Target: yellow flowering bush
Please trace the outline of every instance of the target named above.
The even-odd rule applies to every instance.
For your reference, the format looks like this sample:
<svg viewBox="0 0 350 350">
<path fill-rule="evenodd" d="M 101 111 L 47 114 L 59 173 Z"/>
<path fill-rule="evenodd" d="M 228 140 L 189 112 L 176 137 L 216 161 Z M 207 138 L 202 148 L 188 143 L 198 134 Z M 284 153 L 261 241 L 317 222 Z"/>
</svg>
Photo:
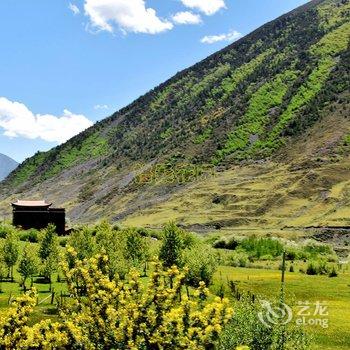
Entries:
<svg viewBox="0 0 350 350">
<path fill-rule="evenodd" d="M 32 289 L 24 295 L 16 299 L 12 304 L 12 308 L 3 315 L 0 319 L 0 349 L 65 349 L 74 349 L 83 348 L 83 336 L 81 331 L 71 320 L 63 320 L 60 322 L 53 322 L 50 320 L 41 321 L 33 326 L 28 326 L 28 321 L 30 316 L 33 311 L 37 301 L 37 296 L 36 291 Z"/>
<path fill-rule="evenodd" d="M 187 349 L 199 350 L 213 349 L 224 326 L 232 317 L 233 311 L 229 306 L 229 300 L 211 297 L 203 282 L 190 297 L 184 287 L 185 273 L 174 267 L 164 270 L 160 263 L 155 263 L 151 277 L 147 280 L 141 279 L 137 270 L 130 271 L 125 280 L 111 280 L 109 276 L 107 256 L 100 255 L 82 261 L 75 258 L 76 252 L 68 247 L 67 252 L 69 256 L 63 267 L 71 296 L 62 306 L 60 322 L 43 321 L 31 327 L 27 325 L 29 316 L 35 304 L 36 296 L 34 290 L 18 299 L 7 316 L 0 321 L 0 348 L 12 349 L 14 343 L 16 349 L 51 349 L 55 348 L 78 349 L 115 349 L 146 350 Z"/>
</svg>

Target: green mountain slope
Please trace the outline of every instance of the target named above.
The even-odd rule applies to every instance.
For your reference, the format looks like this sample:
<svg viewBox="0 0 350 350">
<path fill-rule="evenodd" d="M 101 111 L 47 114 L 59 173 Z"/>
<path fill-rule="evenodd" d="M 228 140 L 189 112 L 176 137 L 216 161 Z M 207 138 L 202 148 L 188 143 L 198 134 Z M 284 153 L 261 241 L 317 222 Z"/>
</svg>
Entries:
<svg viewBox="0 0 350 350">
<path fill-rule="evenodd" d="M 350 4 L 348 0 L 315 0 L 265 25 L 244 38 L 177 75 L 123 109 L 60 146 L 45 153 L 39 153 L 24 162 L 1 187 L 0 207 L 4 216 L 8 214 L 7 203 L 13 197 L 44 197 L 68 208 L 72 220 L 91 221 L 103 216 L 136 224 L 157 225 L 170 219 L 176 219 L 187 225 L 195 224 L 234 227 L 238 225 L 262 225 L 273 226 L 321 224 L 349 224 L 349 163 L 350 137 L 349 106 L 349 64 Z"/>
</svg>

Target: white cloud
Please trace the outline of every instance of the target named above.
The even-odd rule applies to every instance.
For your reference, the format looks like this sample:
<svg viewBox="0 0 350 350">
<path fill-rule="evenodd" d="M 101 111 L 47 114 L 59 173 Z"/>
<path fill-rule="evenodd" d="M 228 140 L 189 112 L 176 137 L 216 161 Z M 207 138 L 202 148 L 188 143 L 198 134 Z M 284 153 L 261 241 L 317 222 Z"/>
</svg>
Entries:
<svg viewBox="0 0 350 350">
<path fill-rule="evenodd" d="M 202 22 L 201 16 L 197 14 L 193 14 L 193 13 L 189 11 L 185 11 L 183 12 L 179 12 L 172 16 L 173 21 L 177 24 L 198 24 Z"/>
<path fill-rule="evenodd" d="M 212 35 L 206 36 L 201 39 L 201 43 L 210 44 L 211 44 L 223 41 L 232 42 L 242 37 L 242 34 L 237 31 L 233 30 L 228 33 L 216 35 Z"/>
<path fill-rule="evenodd" d="M 86 14 L 90 19 L 92 26 L 98 29 L 110 32 L 114 31 L 114 26 L 117 25 L 122 31 L 127 32 L 154 34 L 173 29 L 173 23 L 158 17 L 156 11 L 152 8 L 146 8 L 145 0 L 85 0 L 84 8 Z"/>
<path fill-rule="evenodd" d="M 226 8 L 225 1 L 223 0 L 181 0 L 181 1 L 185 6 L 190 8 L 199 10 L 206 14 L 207 15 L 212 15 L 219 11 L 220 9 L 225 8 Z"/>
<path fill-rule="evenodd" d="M 68 8 L 72 11 L 74 15 L 78 15 L 80 12 L 79 8 L 74 4 L 70 3 L 69 4 Z"/>
<path fill-rule="evenodd" d="M 108 110 L 109 108 L 109 106 L 105 104 L 104 105 L 98 104 L 94 106 L 94 109 L 97 110 Z"/>
<path fill-rule="evenodd" d="M 19 102 L 13 102 L 4 97 L 0 97 L 0 128 L 4 129 L 3 135 L 10 137 L 23 137 L 31 139 L 39 138 L 49 142 L 53 142 L 62 143 L 84 130 L 93 125 L 93 123 L 83 115 L 74 114 L 66 109 L 63 112 L 63 116 L 56 116 L 48 114 L 41 115 L 39 114 L 34 114 L 23 104 Z"/>
</svg>

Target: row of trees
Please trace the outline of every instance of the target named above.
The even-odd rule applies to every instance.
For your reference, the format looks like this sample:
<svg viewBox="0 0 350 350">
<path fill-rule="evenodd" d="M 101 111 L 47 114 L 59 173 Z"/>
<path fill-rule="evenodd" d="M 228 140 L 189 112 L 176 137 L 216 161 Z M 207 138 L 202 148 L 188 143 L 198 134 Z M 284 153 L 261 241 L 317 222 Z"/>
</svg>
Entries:
<svg viewBox="0 0 350 350">
<path fill-rule="evenodd" d="M 147 269 L 148 261 L 154 258 L 158 258 L 162 262 L 164 266 L 169 268 L 175 265 L 182 268 L 188 266 L 188 272 L 186 276 L 186 282 L 190 285 L 198 287 L 200 281 L 204 281 L 208 286 L 212 281 L 213 275 L 217 266 L 217 259 L 214 250 L 197 237 L 189 233 L 182 230 L 173 223 L 169 223 L 158 236 L 159 239 L 149 237 L 147 231 L 142 231 L 130 228 L 122 230 L 112 226 L 105 222 L 93 227 L 84 227 L 74 232 L 68 240 L 67 244 L 75 249 L 79 259 L 91 258 L 96 253 L 104 252 L 109 258 L 110 273 L 123 279 L 133 266 L 147 273 Z"/>
<path fill-rule="evenodd" d="M 106 221 L 94 226 L 83 226 L 76 229 L 66 241 L 60 242 L 75 249 L 81 261 L 102 252 L 108 255 L 111 277 L 124 279 L 127 273 L 134 267 L 147 274 L 148 262 L 154 258 L 158 258 L 167 268 L 175 265 L 179 267 L 188 267 L 187 280 L 188 285 L 198 286 L 200 281 L 204 281 L 209 286 L 217 266 L 217 258 L 214 250 L 197 237 L 184 231 L 172 223 L 165 226 L 162 232 L 157 235 L 158 239 L 150 237 L 147 231 L 130 228 L 124 229 L 110 225 Z M 25 243 L 24 249 L 20 249 L 19 241 L 22 237 L 21 232 L 6 224 L 6 228 L 2 227 L 4 232 L 3 239 L 0 243 L 0 281 L 6 279 L 14 282 L 14 269 L 16 268 L 21 277 L 21 284 L 26 291 L 28 279 L 32 281 L 31 286 L 33 285 L 33 277 L 38 275 L 51 285 L 53 273 L 58 271 L 60 245 L 53 225 L 44 230 L 35 233 L 37 244 Z"/>
<path fill-rule="evenodd" d="M 24 247 L 22 253 L 20 251 L 19 238 L 17 230 L 9 226 L 4 240 L 0 246 L 0 282 L 6 278 L 14 282 L 14 269 L 16 265 L 18 265 L 17 270 L 22 278 L 21 283 L 25 291 L 27 287 L 26 283 L 29 278 L 32 278 L 39 273 L 46 281 L 50 283 L 50 289 L 51 291 L 52 274 L 57 270 L 59 254 L 59 247 L 57 235 L 56 235 L 54 226 L 50 225 L 49 227 L 41 232 L 41 239 L 38 247 L 28 243 Z"/>
</svg>

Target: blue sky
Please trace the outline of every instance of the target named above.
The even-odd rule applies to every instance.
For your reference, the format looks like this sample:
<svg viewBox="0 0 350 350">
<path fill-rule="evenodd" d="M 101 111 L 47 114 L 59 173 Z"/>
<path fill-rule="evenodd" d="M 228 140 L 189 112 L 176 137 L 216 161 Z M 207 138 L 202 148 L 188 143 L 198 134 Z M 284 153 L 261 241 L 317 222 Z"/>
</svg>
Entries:
<svg viewBox="0 0 350 350">
<path fill-rule="evenodd" d="M 0 40 L 1 46 L 0 69 L 0 151 L 21 162 L 39 150 L 47 150 L 70 137 L 98 120 L 106 117 L 181 70 L 204 58 L 265 23 L 294 8 L 307 2 L 306 0 L 73 0 L 0 0 Z"/>
</svg>

